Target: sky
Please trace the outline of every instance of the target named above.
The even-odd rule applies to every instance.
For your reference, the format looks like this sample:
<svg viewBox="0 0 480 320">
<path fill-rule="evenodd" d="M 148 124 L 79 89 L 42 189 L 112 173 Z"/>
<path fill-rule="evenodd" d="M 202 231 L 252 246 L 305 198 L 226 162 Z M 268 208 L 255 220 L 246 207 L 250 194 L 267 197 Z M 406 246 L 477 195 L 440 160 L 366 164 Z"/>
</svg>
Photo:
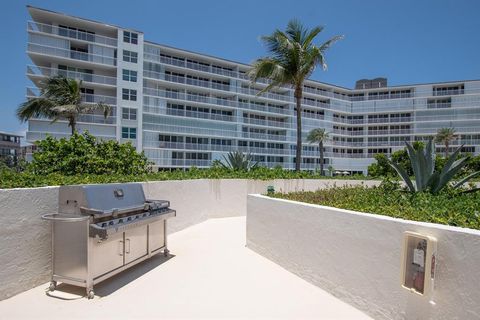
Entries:
<svg viewBox="0 0 480 320">
<path fill-rule="evenodd" d="M 290 19 L 296 18 L 309 27 L 320 25 L 326 27 L 318 38 L 319 43 L 335 35 L 345 35 L 344 39 L 333 46 L 326 54 L 328 71 L 317 70 L 312 74 L 311 79 L 351 88 L 356 80 L 364 78 L 387 77 L 389 85 L 395 85 L 475 79 L 480 79 L 480 18 L 480 0 L 404 0 L 400 1 L 378 0 L 270 0 L 240 0 L 236 1 L 220 0 L 178 0 L 170 1 L 138 0 L 134 1 L 116 0 L 78 1 L 56 0 L 3 0 L 0 15 L 2 46 L 0 52 L 2 75 L 0 79 L 0 92 L 2 99 L 0 107 L 0 130 L 24 134 L 27 124 L 22 124 L 15 118 L 15 109 L 25 98 L 26 86 L 32 85 L 26 76 L 26 65 L 31 63 L 25 51 L 27 39 L 26 24 L 30 19 L 26 8 L 27 4 L 76 16 L 143 31 L 147 40 L 158 43 L 245 63 L 249 63 L 267 53 L 260 40 L 260 36 L 269 34 L 278 28 L 283 30 Z"/>
</svg>

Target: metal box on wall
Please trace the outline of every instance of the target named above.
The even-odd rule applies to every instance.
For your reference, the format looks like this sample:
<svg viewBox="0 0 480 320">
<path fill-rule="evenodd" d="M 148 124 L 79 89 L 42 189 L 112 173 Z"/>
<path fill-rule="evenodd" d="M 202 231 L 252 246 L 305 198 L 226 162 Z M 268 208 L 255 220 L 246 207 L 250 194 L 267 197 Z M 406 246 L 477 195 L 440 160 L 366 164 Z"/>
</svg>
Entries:
<svg viewBox="0 0 480 320">
<path fill-rule="evenodd" d="M 421 296 L 429 297 L 433 291 L 434 285 L 436 262 L 437 241 L 434 237 L 413 232 L 408 231 L 404 233 L 402 258 L 401 273 L 401 283 L 402 287 Z"/>
</svg>

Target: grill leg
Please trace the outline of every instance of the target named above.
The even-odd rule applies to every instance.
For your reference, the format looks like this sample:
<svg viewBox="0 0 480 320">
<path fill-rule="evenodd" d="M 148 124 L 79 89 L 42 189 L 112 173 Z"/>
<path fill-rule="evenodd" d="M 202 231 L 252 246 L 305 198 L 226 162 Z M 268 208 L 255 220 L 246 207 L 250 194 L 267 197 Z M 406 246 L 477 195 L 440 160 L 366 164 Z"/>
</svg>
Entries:
<svg viewBox="0 0 480 320">
<path fill-rule="evenodd" d="M 95 295 L 93 288 L 87 288 L 86 290 L 86 294 L 88 299 L 93 299 Z"/>
<path fill-rule="evenodd" d="M 49 287 L 49 291 L 54 291 L 56 289 L 57 283 L 56 281 L 52 280 L 50 283 Z"/>
</svg>

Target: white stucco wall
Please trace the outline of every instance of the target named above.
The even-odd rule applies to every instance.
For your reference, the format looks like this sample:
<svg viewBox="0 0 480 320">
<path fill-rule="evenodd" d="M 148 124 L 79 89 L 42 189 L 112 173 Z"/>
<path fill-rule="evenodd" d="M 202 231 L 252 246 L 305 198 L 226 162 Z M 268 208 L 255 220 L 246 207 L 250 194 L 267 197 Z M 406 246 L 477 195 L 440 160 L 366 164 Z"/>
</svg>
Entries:
<svg viewBox="0 0 480 320">
<path fill-rule="evenodd" d="M 265 197 L 251 194 L 248 198 L 247 221 L 247 246 L 252 249 L 308 281 L 326 290 L 355 307 L 364 311 L 376 319 L 480 319 L 480 231 L 426 223 L 414 222 L 382 216 Z M 400 285 L 401 250 L 404 231 L 412 231 L 436 237 L 438 242 L 436 282 L 432 299 L 434 303 L 404 289 Z"/>
<path fill-rule="evenodd" d="M 57 212 L 58 194 L 58 187 L 47 187 L 43 188 L 15 189 L 0 189 L 0 300 L 21 292 L 48 281 L 50 276 L 50 229 L 48 223 L 40 219 L 41 214 Z M 327 187 L 332 185 L 357 184 L 363 182 L 356 180 L 288 180 L 264 181 L 239 179 L 221 180 L 192 180 L 147 182 L 143 183 L 147 198 L 156 199 L 166 199 L 171 201 L 171 207 L 177 210 L 177 217 L 168 221 L 169 234 L 204 221 L 210 218 L 241 216 L 246 214 L 247 202 L 247 193 L 265 193 L 267 186 L 273 185 L 277 191 L 314 190 Z M 377 181 L 366 181 L 368 185 L 378 183 Z"/>
</svg>

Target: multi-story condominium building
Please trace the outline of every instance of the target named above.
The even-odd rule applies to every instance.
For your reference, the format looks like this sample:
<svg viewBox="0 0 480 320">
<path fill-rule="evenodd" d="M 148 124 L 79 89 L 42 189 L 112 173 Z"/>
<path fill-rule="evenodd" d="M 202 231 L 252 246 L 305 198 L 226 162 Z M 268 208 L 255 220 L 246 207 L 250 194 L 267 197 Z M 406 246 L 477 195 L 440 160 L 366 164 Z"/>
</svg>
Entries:
<svg viewBox="0 0 480 320">
<path fill-rule="evenodd" d="M 8 164 L 12 164 L 12 165 L 16 163 L 21 154 L 20 150 L 20 140 L 22 137 L 21 135 L 5 132 L 0 131 L 0 160 L 4 161 Z"/>
<path fill-rule="evenodd" d="M 255 160 L 266 166 L 280 166 L 293 170 L 295 161 L 295 106 L 292 89 L 284 87 L 268 93 L 258 94 L 266 85 L 267 80 L 252 85 L 246 75 L 249 65 L 158 44 L 145 40 L 142 32 L 66 15 L 33 7 L 27 7 L 33 20 L 28 22 L 28 52 L 33 64 L 27 67 L 27 74 L 35 86 L 27 89 L 27 97 L 36 97 L 42 79 L 49 76 L 60 75 L 83 80 L 83 97 L 85 102 L 103 102 L 113 105 L 113 114 L 105 119 L 100 113 L 84 114 L 79 120 L 78 129 L 86 130 L 98 137 L 133 143 L 139 151 L 143 150 L 158 169 L 171 168 L 206 167 L 227 152 L 237 150 L 252 154 Z M 464 151 L 480 153 L 480 81 L 464 81 L 396 86 L 387 86 L 386 79 L 359 80 L 354 90 L 311 80 L 305 83 L 303 103 L 303 133 L 305 137 L 312 128 L 325 128 L 331 135 L 325 146 L 325 168 L 332 166 L 335 170 L 365 173 L 376 153 L 388 154 L 404 146 L 404 141 L 424 140 L 433 135 L 442 127 L 454 127 L 460 137 L 453 145 L 465 144 Z M 59 137 L 69 136 L 70 131 L 65 122 L 60 121 L 53 124 L 47 119 L 31 119 L 29 123 L 27 140 L 32 142 L 49 134 Z M 311 170 L 318 167 L 318 146 L 304 144 L 302 168 Z"/>
</svg>

